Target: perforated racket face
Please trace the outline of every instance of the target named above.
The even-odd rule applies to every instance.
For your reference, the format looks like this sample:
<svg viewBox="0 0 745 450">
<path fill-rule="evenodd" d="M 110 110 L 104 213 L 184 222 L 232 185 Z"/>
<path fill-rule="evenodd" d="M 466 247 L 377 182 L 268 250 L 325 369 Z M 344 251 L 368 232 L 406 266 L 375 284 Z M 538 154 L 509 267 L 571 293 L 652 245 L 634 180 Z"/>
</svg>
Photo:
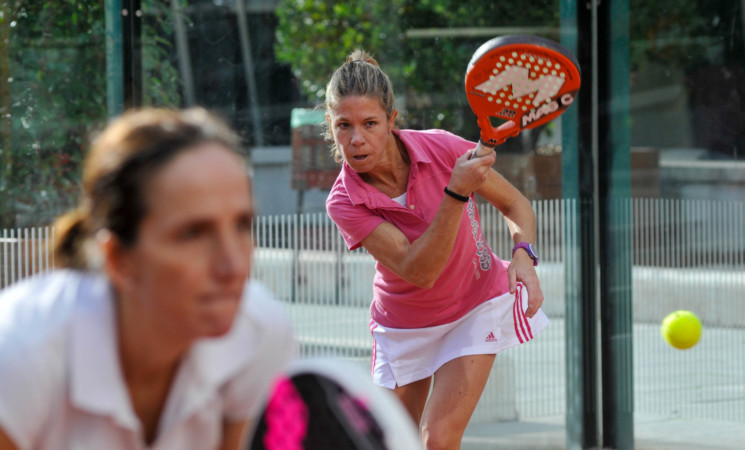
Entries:
<svg viewBox="0 0 745 450">
<path fill-rule="evenodd" d="M 572 104 L 581 83 L 579 65 L 572 54 L 556 42 L 542 37 L 513 35 L 497 37 L 483 44 L 474 54 L 467 68 L 465 80 L 466 95 L 472 109 L 477 116 L 481 132 L 481 141 L 488 146 L 495 146 L 516 135 L 524 129 L 533 128 L 553 120 Z M 494 126 L 492 118 L 500 124 Z"/>
</svg>

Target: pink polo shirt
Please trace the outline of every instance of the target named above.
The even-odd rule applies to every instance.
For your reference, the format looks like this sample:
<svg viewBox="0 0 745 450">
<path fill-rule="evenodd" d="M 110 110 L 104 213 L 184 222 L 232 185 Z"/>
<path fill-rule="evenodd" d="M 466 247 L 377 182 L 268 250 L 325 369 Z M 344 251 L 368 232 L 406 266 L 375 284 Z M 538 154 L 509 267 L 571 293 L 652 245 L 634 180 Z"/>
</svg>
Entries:
<svg viewBox="0 0 745 450">
<path fill-rule="evenodd" d="M 436 215 L 444 195 L 443 189 L 449 182 L 452 170 L 458 157 L 477 145 L 444 130 L 395 130 L 405 145 L 411 161 L 407 191 L 406 206 L 399 204 L 362 180 L 345 162 L 326 202 L 327 212 L 339 229 L 348 247 L 354 250 L 381 223 L 388 222 L 399 228 L 411 243 L 424 233 Z M 383 326 L 395 328 L 419 328 L 439 325 L 456 320 L 481 303 L 508 291 L 507 263 L 497 258 L 483 238 L 479 216 L 473 196 L 463 208 L 463 216 L 452 253 L 440 277 L 432 288 L 424 289 L 408 283 L 377 261 L 371 308 L 371 318 Z"/>
</svg>

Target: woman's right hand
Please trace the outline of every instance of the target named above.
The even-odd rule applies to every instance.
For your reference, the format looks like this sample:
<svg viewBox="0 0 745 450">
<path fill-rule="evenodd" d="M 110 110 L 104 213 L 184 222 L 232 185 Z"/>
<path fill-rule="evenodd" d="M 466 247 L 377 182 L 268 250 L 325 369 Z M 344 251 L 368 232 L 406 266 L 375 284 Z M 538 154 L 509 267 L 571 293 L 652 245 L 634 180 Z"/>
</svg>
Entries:
<svg viewBox="0 0 745 450">
<path fill-rule="evenodd" d="M 439 209 L 426 231 L 412 242 L 402 231 L 390 222 L 383 222 L 370 233 L 361 243 L 378 262 L 411 284 L 426 289 L 433 287 L 450 257 L 463 216 L 464 204 L 444 194 Z M 456 160 L 447 188 L 454 193 L 467 196 L 481 187 L 486 180 L 496 157 L 494 152 L 481 158 L 470 159 L 470 149 Z"/>
<path fill-rule="evenodd" d="M 468 196 L 479 188 L 487 180 L 487 173 L 496 160 L 496 152 L 492 151 L 488 154 L 484 156 L 471 159 L 470 158 L 472 152 L 478 151 L 478 145 L 477 147 L 463 154 L 457 159 L 448 185 L 448 189 L 453 192 L 464 196 Z"/>
</svg>

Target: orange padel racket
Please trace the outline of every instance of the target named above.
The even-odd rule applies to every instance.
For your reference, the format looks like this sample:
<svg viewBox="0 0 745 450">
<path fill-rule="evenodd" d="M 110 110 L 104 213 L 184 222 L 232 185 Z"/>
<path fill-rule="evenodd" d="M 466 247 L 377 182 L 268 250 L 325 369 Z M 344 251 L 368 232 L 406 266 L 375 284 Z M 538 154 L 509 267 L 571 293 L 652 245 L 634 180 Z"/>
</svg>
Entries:
<svg viewBox="0 0 745 450">
<path fill-rule="evenodd" d="M 470 60 L 465 77 L 465 88 L 468 101 L 477 118 L 480 129 L 480 144 L 472 156 L 483 156 L 508 138 L 516 136 L 524 129 L 533 128 L 553 120 L 572 104 L 581 84 L 580 68 L 576 58 L 565 48 L 552 40 L 536 36 L 506 35 L 491 39 L 480 46 Z M 493 117 L 500 124 L 496 127 L 492 122 Z"/>
</svg>

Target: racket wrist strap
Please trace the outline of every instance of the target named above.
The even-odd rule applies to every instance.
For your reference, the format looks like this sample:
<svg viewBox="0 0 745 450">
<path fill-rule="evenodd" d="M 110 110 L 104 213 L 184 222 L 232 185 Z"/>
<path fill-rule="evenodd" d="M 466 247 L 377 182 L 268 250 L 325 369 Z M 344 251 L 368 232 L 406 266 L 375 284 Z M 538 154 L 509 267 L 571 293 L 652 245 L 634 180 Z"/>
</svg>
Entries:
<svg viewBox="0 0 745 450">
<path fill-rule="evenodd" d="M 494 150 L 494 146 L 485 144 L 483 140 L 480 138 L 477 147 L 473 149 L 468 159 L 472 159 L 488 155 L 492 151 Z"/>
<path fill-rule="evenodd" d="M 491 150 L 496 146 L 486 142 L 481 138 L 479 138 L 478 144 Z"/>
<path fill-rule="evenodd" d="M 465 203 L 469 200 L 469 196 L 464 196 L 456 193 L 450 190 L 449 190 L 447 186 L 445 186 L 444 189 L 445 194 L 449 195 L 450 196 L 455 199 Z"/>
</svg>

